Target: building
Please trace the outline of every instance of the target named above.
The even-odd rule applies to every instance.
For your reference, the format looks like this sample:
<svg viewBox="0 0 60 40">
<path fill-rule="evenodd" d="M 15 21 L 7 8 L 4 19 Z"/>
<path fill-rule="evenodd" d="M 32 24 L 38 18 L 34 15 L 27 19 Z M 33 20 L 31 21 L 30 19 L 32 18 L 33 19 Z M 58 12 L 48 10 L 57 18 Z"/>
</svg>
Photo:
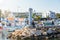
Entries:
<svg viewBox="0 0 60 40">
<path fill-rule="evenodd" d="M 38 12 L 35 14 L 42 17 L 42 13 Z"/>
<path fill-rule="evenodd" d="M 27 12 L 13 12 L 13 14 L 16 18 L 17 17 L 23 18 L 22 17 L 24 18 L 29 16 L 29 13 Z"/>
<path fill-rule="evenodd" d="M 29 12 L 13 12 L 13 15 L 16 17 L 28 17 L 29 16 Z M 38 16 L 41 16 L 42 18 L 42 14 L 43 13 L 39 12 L 34 13 Z"/>
<path fill-rule="evenodd" d="M 56 18 L 56 16 L 55 12 L 50 11 L 49 18 Z"/>
</svg>

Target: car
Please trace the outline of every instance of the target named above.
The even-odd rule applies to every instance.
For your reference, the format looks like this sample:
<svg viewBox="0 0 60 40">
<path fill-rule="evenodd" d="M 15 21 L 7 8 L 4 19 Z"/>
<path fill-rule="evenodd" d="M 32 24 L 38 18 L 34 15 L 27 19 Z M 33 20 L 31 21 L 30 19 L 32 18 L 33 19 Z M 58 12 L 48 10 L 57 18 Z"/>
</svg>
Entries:
<svg viewBox="0 0 60 40">
<path fill-rule="evenodd" d="M 50 20 L 46 21 L 43 21 L 44 26 L 53 26 L 52 21 Z"/>
<path fill-rule="evenodd" d="M 60 19 L 58 19 L 54 22 L 55 24 L 56 25 L 60 26 Z"/>
</svg>

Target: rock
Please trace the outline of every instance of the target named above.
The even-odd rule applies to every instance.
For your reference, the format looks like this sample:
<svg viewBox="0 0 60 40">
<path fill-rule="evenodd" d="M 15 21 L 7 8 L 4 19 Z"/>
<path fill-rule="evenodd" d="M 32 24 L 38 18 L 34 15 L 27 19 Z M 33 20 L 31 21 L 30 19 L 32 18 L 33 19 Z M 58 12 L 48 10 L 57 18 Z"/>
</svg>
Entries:
<svg viewBox="0 0 60 40">
<path fill-rule="evenodd" d="M 31 32 L 31 29 L 29 28 L 25 28 L 27 27 L 24 28 L 20 30 L 15 30 L 15 32 L 12 32 L 12 35 L 9 34 L 9 37 L 16 37 L 17 35 L 22 36 L 30 36 Z"/>
<path fill-rule="evenodd" d="M 7 38 L 7 39 L 12 37 L 12 34 L 10 33 Z"/>
<path fill-rule="evenodd" d="M 47 32 L 43 32 L 43 35 L 47 35 Z"/>
<path fill-rule="evenodd" d="M 25 28 L 19 30 L 15 30 L 15 32 L 12 32 L 12 35 L 10 35 L 10 38 L 14 38 L 12 39 L 19 37 L 17 36 L 24 38 L 29 37 L 33 35 L 37 35 L 35 36 L 41 35 L 40 30 L 36 30 L 36 28 L 30 29 L 32 28 L 27 27 L 23 27 Z"/>
<path fill-rule="evenodd" d="M 58 34 L 57 37 L 60 38 L 60 34 Z"/>
</svg>

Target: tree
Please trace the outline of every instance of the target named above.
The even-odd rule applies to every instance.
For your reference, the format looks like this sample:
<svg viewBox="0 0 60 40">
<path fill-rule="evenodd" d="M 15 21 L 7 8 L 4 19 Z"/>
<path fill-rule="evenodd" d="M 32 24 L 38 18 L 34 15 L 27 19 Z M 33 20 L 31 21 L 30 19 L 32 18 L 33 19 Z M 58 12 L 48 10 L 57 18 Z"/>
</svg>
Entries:
<svg viewBox="0 0 60 40">
<path fill-rule="evenodd" d="M 1 17 L 4 18 L 4 14 L 2 12 Z"/>
<path fill-rule="evenodd" d="M 45 18 L 49 18 L 49 14 L 48 16 Z"/>
<path fill-rule="evenodd" d="M 3 18 L 7 18 L 11 13 L 10 11 L 3 11 L 5 12 L 1 14 L 2 19 Z"/>
<path fill-rule="evenodd" d="M 36 15 L 36 13 L 33 13 L 32 16 L 33 19 Z"/>
<path fill-rule="evenodd" d="M 0 11 L 0 19 L 1 17 L 1 9 Z"/>
<path fill-rule="evenodd" d="M 56 13 L 56 17 L 59 18 L 60 18 L 60 13 Z"/>
<path fill-rule="evenodd" d="M 41 17 L 39 16 L 35 16 L 34 20 L 36 21 L 40 20 Z"/>
</svg>

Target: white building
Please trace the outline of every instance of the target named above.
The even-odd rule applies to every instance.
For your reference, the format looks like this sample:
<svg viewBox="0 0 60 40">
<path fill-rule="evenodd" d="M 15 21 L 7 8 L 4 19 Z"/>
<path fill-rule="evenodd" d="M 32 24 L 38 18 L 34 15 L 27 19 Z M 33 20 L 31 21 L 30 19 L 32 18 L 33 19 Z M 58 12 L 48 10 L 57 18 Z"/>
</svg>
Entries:
<svg viewBox="0 0 60 40">
<path fill-rule="evenodd" d="M 41 16 L 42 16 L 42 13 L 41 12 L 37 12 L 36 15 Z"/>
<path fill-rule="evenodd" d="M 55 12 L 50 11 L 49 17 L 52 18 L 56 18 Z"/>
<path fill-rule="evenodd" d="M 27 17 L 29 16 L 28 12 L 13 12 L 13 15 L 16 17 L 24 17 L 22 16 Z"/>
</svg>

